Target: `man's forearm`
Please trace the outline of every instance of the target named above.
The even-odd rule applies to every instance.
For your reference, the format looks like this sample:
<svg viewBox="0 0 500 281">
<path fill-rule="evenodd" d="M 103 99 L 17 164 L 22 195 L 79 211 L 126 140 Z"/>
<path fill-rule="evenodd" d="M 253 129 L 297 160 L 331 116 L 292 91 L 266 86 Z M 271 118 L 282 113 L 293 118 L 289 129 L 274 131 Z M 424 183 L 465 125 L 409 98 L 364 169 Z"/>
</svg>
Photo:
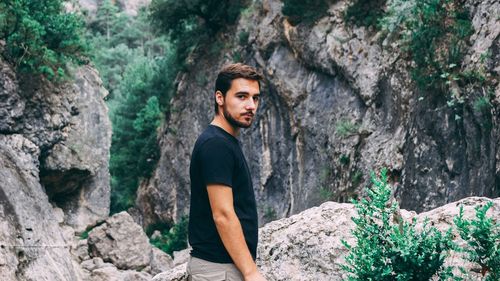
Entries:
<svg viewBox="0 0 500 281">
<path fill-rule="evenodd" d="M 232 213 L 229 212 L 223 215 L 217 216 L 214 218 L 218 232 L 226 249 L 231 257 L 236 267 L 239 269 L 243 276 L 248 276 L 257 271 L 256 265 L 251 255 L 245 240 L 240 221 L 239 220 L 234 212 Z"/>
</svg>

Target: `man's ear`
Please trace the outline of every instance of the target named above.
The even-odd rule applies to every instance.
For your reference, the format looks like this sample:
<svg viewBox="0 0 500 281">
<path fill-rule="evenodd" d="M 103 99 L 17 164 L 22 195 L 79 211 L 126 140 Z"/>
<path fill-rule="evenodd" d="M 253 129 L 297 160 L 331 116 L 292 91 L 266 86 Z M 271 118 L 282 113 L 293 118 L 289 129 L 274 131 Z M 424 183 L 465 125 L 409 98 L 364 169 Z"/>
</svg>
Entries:
<svg viewBox="0 0 500 281">
<path fill-rule="evenodd" d="M 220 106 L 222 106 L 224 103 L 224 97 L 221 91 L 216 91 L 215 95 L 216 103 Z"/>
</svg>

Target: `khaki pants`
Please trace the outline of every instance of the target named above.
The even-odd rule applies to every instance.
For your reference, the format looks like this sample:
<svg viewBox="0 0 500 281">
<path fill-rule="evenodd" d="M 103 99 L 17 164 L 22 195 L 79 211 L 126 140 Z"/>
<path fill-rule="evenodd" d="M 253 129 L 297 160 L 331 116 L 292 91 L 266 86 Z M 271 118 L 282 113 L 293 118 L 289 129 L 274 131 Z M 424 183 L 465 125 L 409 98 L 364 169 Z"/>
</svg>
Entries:
<svg viewBox="0 0 500 281">
<path fill-rule="evenodd" d="M 244 281 L 243 276 L 234 264 L 223 264 L 210 262 L 199 258 L 191 257 L 189 261 L 187 266 L 188 280 L 191 281 Z"/>
</svg>

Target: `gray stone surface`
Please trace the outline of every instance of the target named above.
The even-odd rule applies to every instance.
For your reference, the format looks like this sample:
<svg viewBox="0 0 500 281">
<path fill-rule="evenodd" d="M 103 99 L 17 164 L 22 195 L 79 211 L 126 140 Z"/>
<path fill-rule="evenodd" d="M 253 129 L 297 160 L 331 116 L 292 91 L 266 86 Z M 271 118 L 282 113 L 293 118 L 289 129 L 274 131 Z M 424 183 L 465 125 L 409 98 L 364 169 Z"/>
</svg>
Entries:
<svg viewBox="0 0 500 281">
<path fill-rule="evenodd" d="M 108 216 L 110 200 L 109 150 L 111 145 L 111 125 L 104 99 L 108 92 L 103 87 L 97 71 L 85 65 L 76 71 L 75 76 L 74 87 L 78 93 L 76 101 L 72 110 L 77 111 L 71 118 L 68 126 L 65 140 L 55 144 L 48 152 L 42 164 L 42 179 L 48 193 L 66 213 L 65 222 L 73 227 L 79 232 L 84 231 L 87 226 L 94 225 Z"/>
<path fill-rule="evenodd" d="M 155 275 L 151 281 L 186 281 L 188 280 L 188 276 L 186 270 L 186 265 L 188 264 L 181 264 L 172 269 L 172 270 Z"/>
<path fill-rule="evenodd" d="M 106 262 L 112 262 L 118 269 L 125 270 L 129 269 L 134 270 L 141 270 L 150 264 L 152 247 L 149 242 L 148 238 L 140 226 L 134 222 L 131 216 L 126 212 L 121 212 L 107 219 L 105 223 L 95 228 L 89 233 L 88 242 L 90 252 L 92 257 L 100 257 Z"/>
<path fill-rule="evenodd" d="M 261 223 L 289 216 L 329 200 L 344 202 L 359 194 L 368 181 L 370 171 L 388 167 L 391 181 L 397 184 L 396 194 L 404 208 L 421 212 L 470 196 L 498 197 L 500 193 L 500 138 L 498 108 L 500 97 L 500 86 L 496 84 L 495 101 L 490 116 L 478 114 L 473 104 L 484 93 L 478 88 L 457 112 L 448 106 L 445 96 L 422 99 L 411 78 L 409 71 L 410 62 L 405 60 L 401 48 L 391 42 L 381 43 L 380 34 L 371 28 L 353 26 L 344 22 L 343 12 L 352 1 L 333 1 L 326 16 L 310 24 L 291 25 L 281 14 L 281 0 L 254 1 L 242 15 L 237 27 L 226 34 L 227 46 L 220 51 L 220 55 L 206 55 L 206 50 L 200 49 L 187 73 L 178 77 L 177 93 L 171 103 L 171 113 L 160 134 L 161 155 L 156 171 L 140 185 L 136 204 L 139 220 L 144 227 L 153 223 L 176 221 L 189 210 L 189 158 L 196 138 L 209 123 L 213 115 L 211 90 L 218 69 L 237 55 L 246 63 L 257 66 L 265 75 L 261 105 L 252 129 L 242 130 L 240 139 L 252 173 Z M 476 64 L 480 55 L 490 50 L 491 58 L 486 61 L 488 75 L 499 75 L 499 26 L 495 15 L 500 13 L 497 1 L 468 0 L 466 4 L 473 20 L 474 33 L 464 66 Z M 248 45 L 238 47 L 238 34 L 248 32 Z"/>
<path fill-rule="evenodd" d="M 38 159 L 40 150 L 33 142 L 18 134 L 0 135 L 0 254 L 1 260 L 0 275 L 4 281 L 25 280 L 42 280 L 50 281 L 81 280 L 81 272 L 79 268 L 74 262 L 69 252 L 69 241 L 65 240 L 58 222 L 57 218 L 39 181 L 38 174 Z"/>
<path fill-rule="evenodd" d="M 150 271 L 152 275 L 155 275 L 165 271 L 167 271 L 174 267 L 174 262 L 170 256 L 166 253 L 159 249 L 155 247 L 152 247 L 151 252 L 150 263 L 151 269 Z"/>
<path fill-rule="evenodd" d="M 84 280 L 87 276 L 70 253 L 76 249 L 75 230 L 66 224 L 71 224 L 81 231 L 86 227 L 107 216 L 109 211 L 109 174 L 107 166 L 111 129 L 103 99 L 106 92 L 102 87 L 96 71 L 87 66 L 75 70 L 75 82 L 54 83 L 36 75 L 20 74 L 15 73 L 10 65 L 0 59 L 0 172 L 3 176 L 0 180 L 0 225 L 5 228 L 0 231 L 2 238 L 0 275 L 3 280 Z M 89 146 L 83 155 L 71 150 L 75 146 Z"/>
<path fill-rule="evenodd" d="M 326 202 L 320 206 L 312 208 L 287 218 L 271 222 L 260 228 L 257 264 L 260 270 L 268 280 L 279 281 L 336 281 L 347 280 L 347 273 L 342 270 L 341 264 L 345 264 L 345 258 L 348 253 L 347 249 L 340 241 L 345 240 L 351 245 L 356 244 L 351 232 L 355 226 L 350 218 L 358 216 L 354 205 L 346 203 Z M 428 224 L 445 233 L 453 224 L 453 218 L 458 215 L 460 206 L 464 207 L 464 217 L 468 219 L 475 218 L 475 207 L 482 206 L 489 201 L 493 201 L 494 205 L 488 212 L 486 216 L 494 218 L 497 223 L 500 216 L 500 198 L 492 199 L 477 197 L 470 197 L 457 202 L 454 202 L 418 215 L 411 211 L 401 210 L 401 215 L 407 222 L 415 218 L 417 231 L 421 230 L 425 220 L 428 219 Z M 461 266 L 466 270 L 467 275 L 465 280 L 482 280 L 478 273 L 478 266 L 466 261 L 462 253 L 452 251 L 445 261 L 446 265 Z M 156 275 L 152 281 L 187 281 L 186 262 L 169 271 Z M 454 240 L 458 245 L 463 246 L 465 242 L 454 232 Z"/>
</svg>

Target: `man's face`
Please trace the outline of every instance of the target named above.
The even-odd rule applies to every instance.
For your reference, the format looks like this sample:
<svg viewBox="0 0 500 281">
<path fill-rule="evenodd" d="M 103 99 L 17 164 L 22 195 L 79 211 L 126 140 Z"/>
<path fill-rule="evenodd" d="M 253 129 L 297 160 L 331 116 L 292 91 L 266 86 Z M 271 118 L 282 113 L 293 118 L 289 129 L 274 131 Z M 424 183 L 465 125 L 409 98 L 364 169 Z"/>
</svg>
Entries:
<svg viewBox="0 0 500 281">
<path fill-rule="evenodd" d="M 235 128 L 249 128 L 252 122 L 259 104 L 260 92 L 258 81 L 241 78 L 232 80 L 231 87 L 227 92 L 225 98 L 220 93 L 218 98 L 223 98 L 223 113 L 226 120 Z"/>
</svg>

